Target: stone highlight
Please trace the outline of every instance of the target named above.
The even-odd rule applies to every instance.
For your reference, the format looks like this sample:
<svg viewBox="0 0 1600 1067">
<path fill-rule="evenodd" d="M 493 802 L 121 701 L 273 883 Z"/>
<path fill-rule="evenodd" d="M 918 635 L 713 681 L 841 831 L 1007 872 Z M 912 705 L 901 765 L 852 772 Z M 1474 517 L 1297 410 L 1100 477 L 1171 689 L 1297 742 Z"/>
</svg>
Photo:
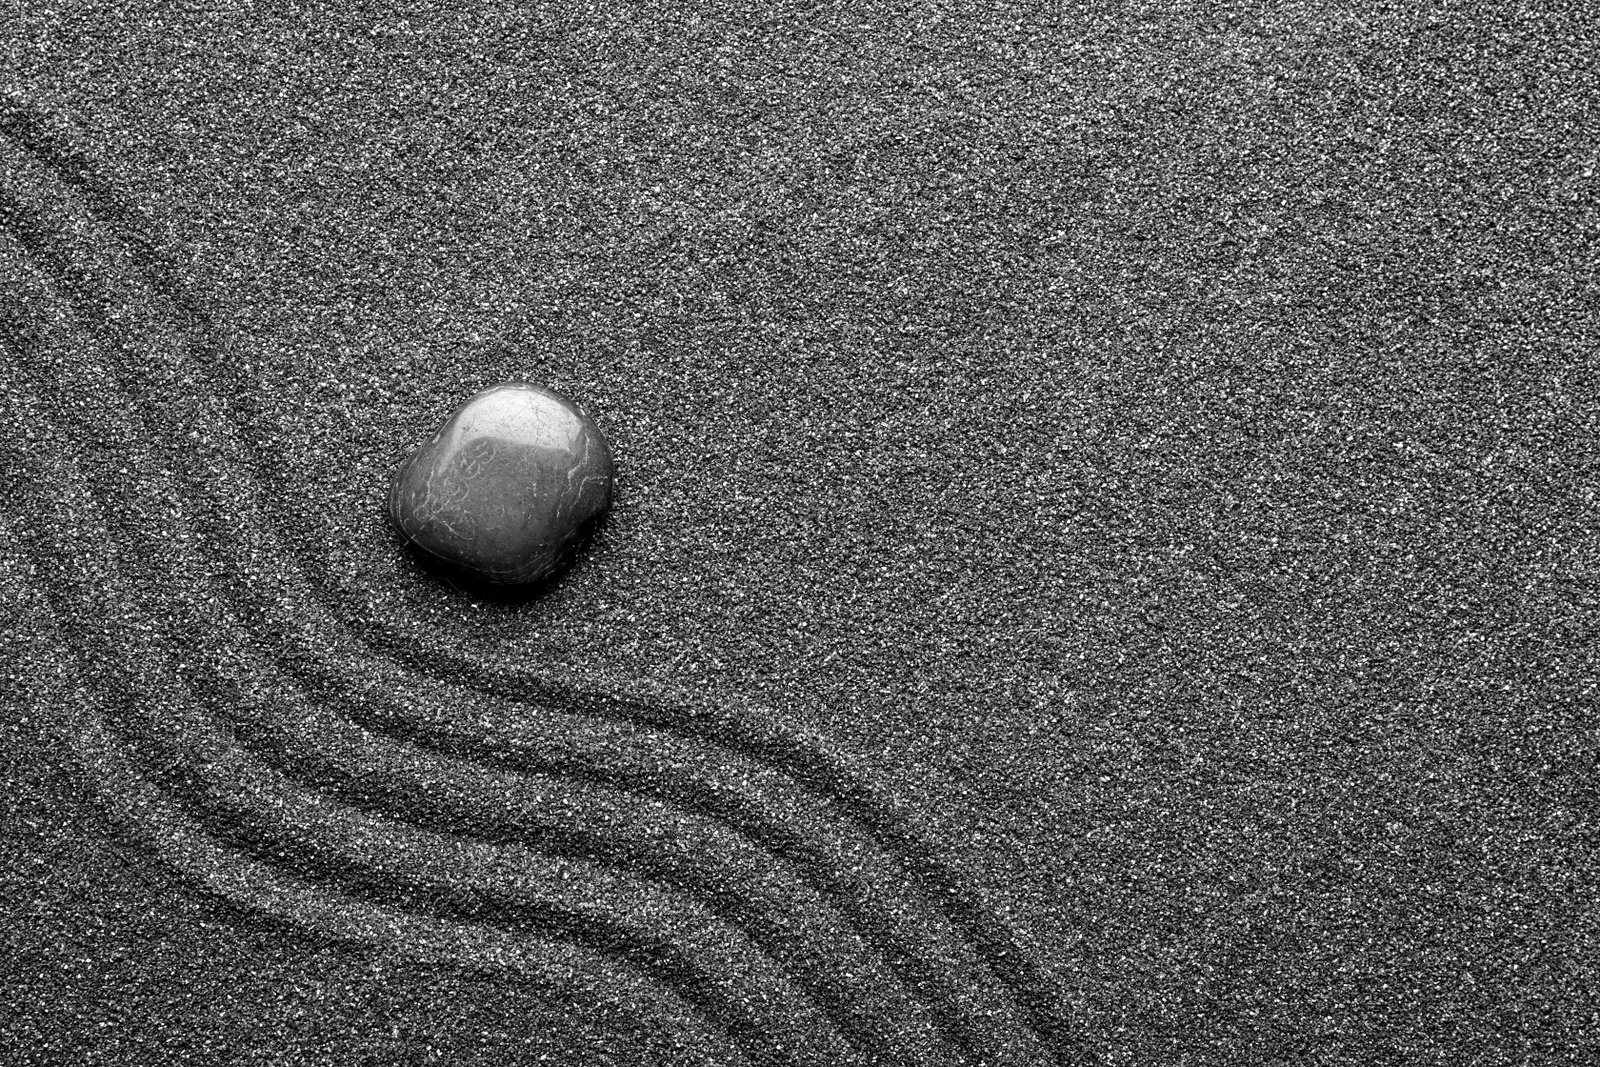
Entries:
<svg viewBox="0 0 1600 1067">
<path fill-rule="evenodd" d="M 513 381 L 474 394 L 398 466 L 392 480 L 388 507 L 390 520 L 403 538 L 420 552 L 495 585 L 518 585 L 536 582 L 554 573 L 566 560 L 585 526 L 611 506 L 614 469 L 610 448 L 598 426 L 572 402 L 549 388 Z"/>
</svg>

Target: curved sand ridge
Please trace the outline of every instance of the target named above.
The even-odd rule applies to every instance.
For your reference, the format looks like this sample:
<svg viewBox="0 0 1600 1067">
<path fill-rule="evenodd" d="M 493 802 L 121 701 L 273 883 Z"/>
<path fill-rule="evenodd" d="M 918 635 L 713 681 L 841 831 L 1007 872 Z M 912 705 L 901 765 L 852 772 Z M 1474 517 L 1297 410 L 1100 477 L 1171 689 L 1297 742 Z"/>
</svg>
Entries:
<svg viewBox="0 0 1600 1067">
<path fill-rule="evenodd" d="M 910 805 L 896 799 L 857 758 L 762 706 L 623 679 L 569 676 L 484 660 L 468 646 L 439 651 L 396 621 L 352 613 L 301 548 L 273 527 L 275 482 L 227 409 L 227 397 L 251 387 L 219 362 L 206 319 L 173 281 L 147 228 L 95 177 L 92 163 L 38 115 L 13 100 L 0 107 L 6 181 L 0 189 L 0 254 L 19 285 L 0 305 L 7 388 L 14 411 L 82 444 L 78 463 L 64 447 L 35 450 L 26 488 L 55 511 L 30 531 L 40 582 L 77 633 L 91 683 L 76 746 L 110 806 L 171 864 L 235 903 L 333 934 L 470 966 L 514 969 L 557 990 L 582 987 L 679 1028 L 715 1059 L 762 1063 L 1037 1064 L 1065 1051 L 1058 994 L 1017 936 L 985 908 Z"/>
</svg>

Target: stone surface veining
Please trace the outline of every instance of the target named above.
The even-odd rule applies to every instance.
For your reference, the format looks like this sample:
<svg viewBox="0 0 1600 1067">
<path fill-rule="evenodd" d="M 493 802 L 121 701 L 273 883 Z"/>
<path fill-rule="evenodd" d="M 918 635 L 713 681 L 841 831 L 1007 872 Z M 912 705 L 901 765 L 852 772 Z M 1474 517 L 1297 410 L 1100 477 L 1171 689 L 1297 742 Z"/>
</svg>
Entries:
<svg viewBox="0 0 1600 1067">
<path fill-rule="evenodd" d="M 610 448 L 598 426 L 573 403 L 550 389 L 515 381 L 485 389 L 467 400 L 396 469 L 389 497 L 389 519 L 404 538 L 423 553 L 495 584 L 527 584 L 548 577 L 562 565 L 585 526 L 611 505 L 614 469 Z"/>
</svg>

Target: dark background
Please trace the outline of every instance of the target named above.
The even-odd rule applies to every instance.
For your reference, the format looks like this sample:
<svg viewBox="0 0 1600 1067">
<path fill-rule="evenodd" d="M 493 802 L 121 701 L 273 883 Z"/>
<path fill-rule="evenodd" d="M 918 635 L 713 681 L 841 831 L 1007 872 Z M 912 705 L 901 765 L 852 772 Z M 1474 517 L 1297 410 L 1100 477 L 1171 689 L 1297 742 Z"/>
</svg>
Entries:
<svg viewBox="0 0 1600 1067">
<path fill-rule="evenodd" d="M 1596 888 L 1597 330 L 1597 26 L 1582 4 L 1157 4 L 490 5 L 459 12 L 390 4 L 316 12 L 265 3 L 209 12 L 166 4 L 0 7 L 5 84 L 68 122 L 129 198 L 158 220 L 188 283 L 258 387 L 240 407 L 298 501 L 281 522 L 375 611 L 405 612 L 494 651 L 794 702 L 942 820 L 1066 981 L 1074 1024 L 1104 1063 L 1547 1062 L 1575 1060 L 1599 1040 Z M 519 988 L 251 922 L 182 883 L 98 816 L 49 728 L 74 701 L 69 652 L 9 535 L 0 539 L 7 783 L 0 923 L 10 959 L 0 1040 L 21 1061 L 463 1062 L 650 1063 L 662 1050 L 598 1010 L 571 1011 Z M 493 604 L 404 576 L 380 513 L 387 470 L 461 398 L 508 376 L 549 383 L 583 401 L 611 437 L 620 465 L 616 513 L 569 577 L 530 605 Z"/>
</svg>

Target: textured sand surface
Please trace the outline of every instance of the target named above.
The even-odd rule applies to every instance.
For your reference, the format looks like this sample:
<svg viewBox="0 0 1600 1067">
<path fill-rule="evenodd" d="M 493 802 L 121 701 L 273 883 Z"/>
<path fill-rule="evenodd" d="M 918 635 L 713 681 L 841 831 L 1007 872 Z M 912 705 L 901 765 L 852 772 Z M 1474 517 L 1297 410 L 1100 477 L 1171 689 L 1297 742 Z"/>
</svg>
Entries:
<svg viewBox="0 0 1600 1067">
<path fill-rule="evenodd" d="M 1600 1041 L 1596 750 L 1600 441 L 1597 23 L 1580 5 L 820 4 L 300 11 L 68 5 L 0 10 L 0 478 L 0 748 L 5 766 L 0 1043 L 6 1062 L 754 1064 L 1577 1062 Z M 584 403 L 617 450 L 617 507 L 571 572 L 528 603 L 474 596 L 421 570 L 383 521 L 392 465 L 466 395 L 505 378 L 543 382 Z"/>
</svg>

